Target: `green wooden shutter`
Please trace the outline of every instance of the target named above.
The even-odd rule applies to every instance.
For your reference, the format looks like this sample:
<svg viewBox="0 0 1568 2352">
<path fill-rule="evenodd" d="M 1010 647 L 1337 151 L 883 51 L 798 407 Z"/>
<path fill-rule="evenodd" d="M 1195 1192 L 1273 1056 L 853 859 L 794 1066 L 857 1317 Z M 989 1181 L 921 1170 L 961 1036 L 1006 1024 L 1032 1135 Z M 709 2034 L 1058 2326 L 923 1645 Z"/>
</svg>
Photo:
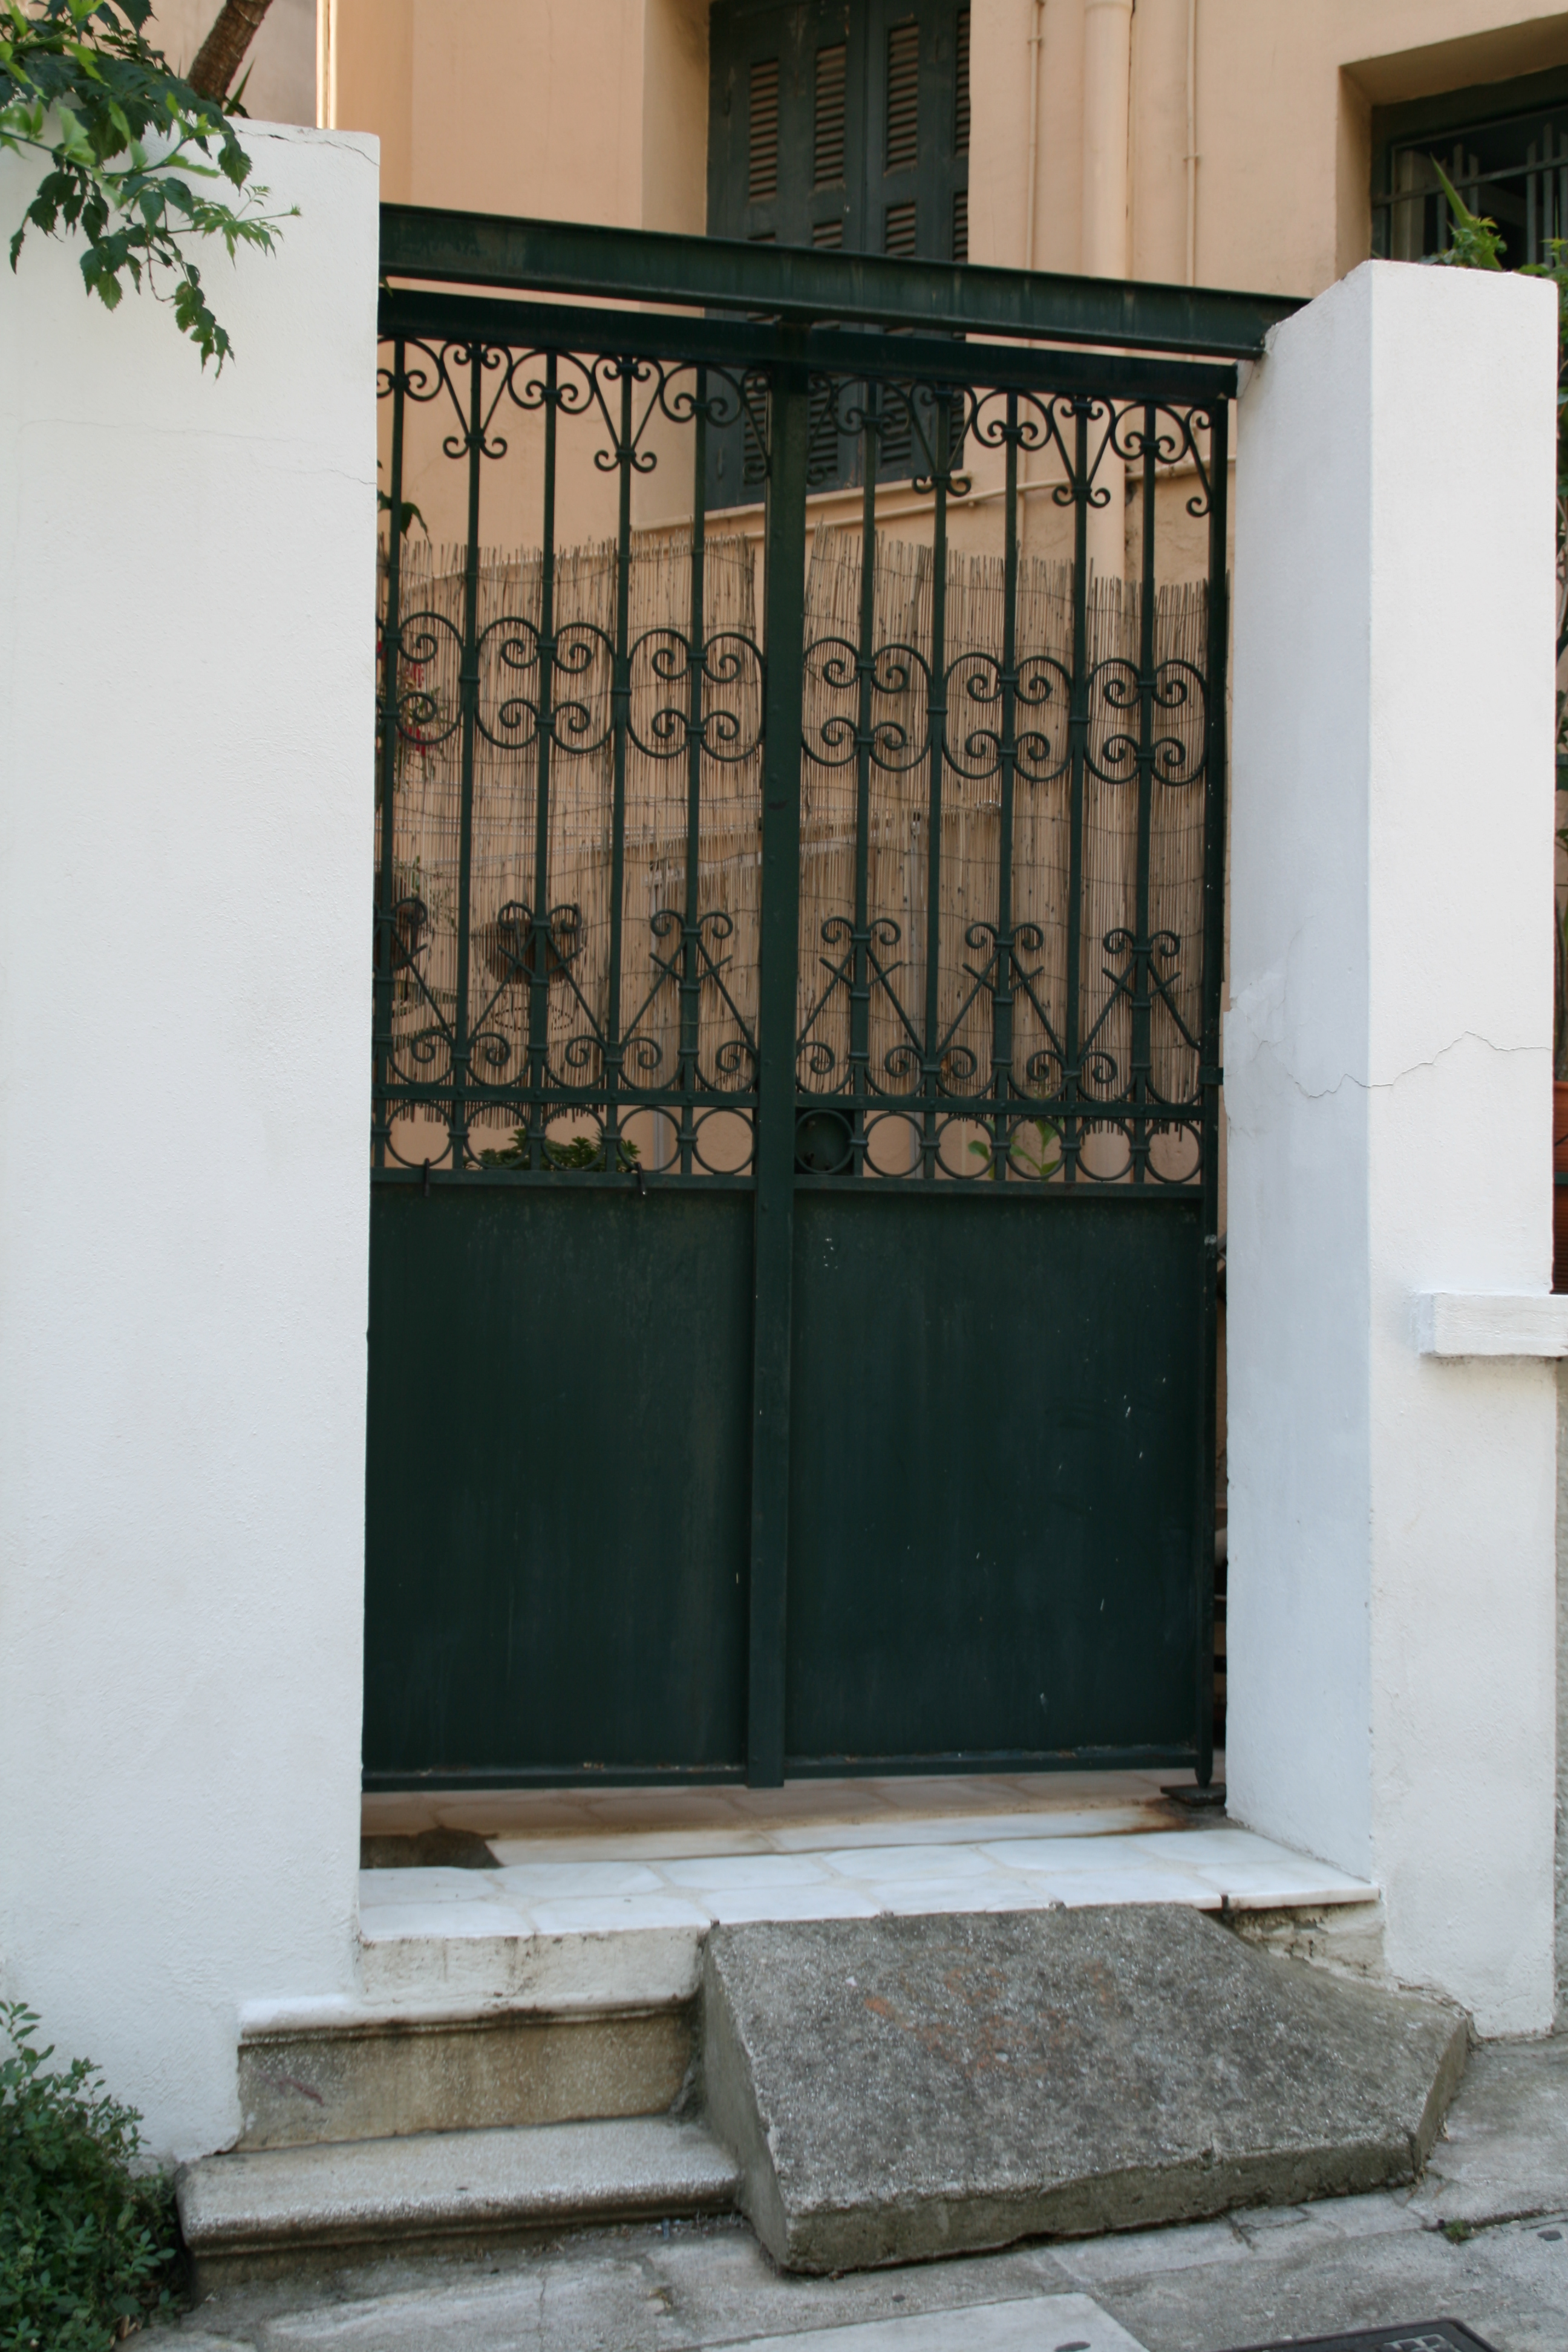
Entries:
<svg viewBox="0 0 1568 2352">
<path fill-rule="evenodd" d="M 944 259 L 967 258 L 969 7 L 945 0 L 715 0 L 710 21 L 709 225 L 711 235 Z"/>
<path fill-rule="evenodd" d="M 969 9 L 950 0 L 872 0 L 860 14 L 867 46 L 866 184 L 866 250 L 941 260 L 967 258 L 968 90 Z"/>
<path fill-rule="evenodd" d="M 709 156 L 709 233 L 760 241 L 863 248 L 863 40 L 854 37 L 850 0 L 718 0 L 711 16 Z"/>
<path fill-rule="evenodd" d="M 967 258 L 969 8 L 955 0 L 714 0 L 710 30 L 709 230 L 714 236 L 946 260 Z M 760 450 L 742 448 L 742 429 L 711 444 L 710 499 L 720 506 L 753 495 L 761 478 Z M 826 412 L 814 421 L 809 478 L 818 488 L 855 479 L 858 445 L 835 436 Z M 908 426 L 884 434 L 879 474 L 900 479 L 911 470 Z"/>
</svg>

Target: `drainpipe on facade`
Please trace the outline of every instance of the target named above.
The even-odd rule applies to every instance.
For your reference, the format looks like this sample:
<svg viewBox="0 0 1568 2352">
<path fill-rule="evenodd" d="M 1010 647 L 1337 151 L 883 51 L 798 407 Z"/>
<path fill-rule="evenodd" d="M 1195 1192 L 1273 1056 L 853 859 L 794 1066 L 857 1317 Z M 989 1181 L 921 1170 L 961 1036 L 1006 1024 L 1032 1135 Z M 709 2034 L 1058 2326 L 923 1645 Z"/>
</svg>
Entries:
<svg viewBox="0 0 1568 2352">
<path fill-rule="evenodd" d="M 1186 283 L 1196 286 L 1197 199 L 1196 72 L 1198 0 L 1188 0 L 1186 68 L 1186 133 L 1184 163 L 1186 182 Z"/>
<path fill-rule="evenodd" d="M 1129 239 L 1131 32 L 1134 0 L 1084 0 L 1083 166 L 1081 267 L 1085 274 L 1124 278 L 1130 274 Z M 1097 471 L 1096 485 L 1110 492 L 1106 506 L 1089 510 L 1089 560 L 1097 572 L 1121 576 L 1125 562 L 1125 468 L 1108 454 Z"/>
<path fill-rule="evenodd" d="M 317 14 L 317 127 L 330 129 L 337 128 L 335 16 L 337 0 L 319 0 Z"/>
</svg>

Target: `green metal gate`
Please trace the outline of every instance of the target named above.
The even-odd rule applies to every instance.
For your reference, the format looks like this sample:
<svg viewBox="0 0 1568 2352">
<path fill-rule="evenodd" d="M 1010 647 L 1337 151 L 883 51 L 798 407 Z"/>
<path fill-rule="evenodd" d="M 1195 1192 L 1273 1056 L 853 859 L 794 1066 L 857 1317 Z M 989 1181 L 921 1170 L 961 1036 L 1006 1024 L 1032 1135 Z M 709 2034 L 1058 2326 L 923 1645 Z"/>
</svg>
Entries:
<svg viewBox="0 0 1568 2352">
<path fill-rule="evenodd" d="M 1210 1769 L 1214 1300 L 1223 826 L 1226 435 L 1235 367 L 1128 351 L 1249 352 L 1288 304 L 391 209 L 386 210 L 364 1763 L 369 1786 L 720 1779 L 1148 1762 Z M 1103 511 L 1125 515 L 1131 562 L 1096 579 L 1089 555 Z"/>
</svg>

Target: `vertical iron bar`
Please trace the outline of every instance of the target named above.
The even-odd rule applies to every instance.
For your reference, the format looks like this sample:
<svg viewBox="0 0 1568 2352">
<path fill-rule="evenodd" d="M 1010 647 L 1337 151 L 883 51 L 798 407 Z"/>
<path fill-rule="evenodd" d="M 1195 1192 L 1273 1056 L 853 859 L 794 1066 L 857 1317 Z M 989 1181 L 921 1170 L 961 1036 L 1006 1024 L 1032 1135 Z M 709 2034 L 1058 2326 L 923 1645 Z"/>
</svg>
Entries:
<svg viewBox="0 0 1568 2352">
<path fill-rule="evenodd" d="M 935 463 L 930 691 L 928 705 L 930 762 L 928 805 L 926 959 L 923 1048 L 921 1080 L 925 1104 L 922 1122 L 921 1174 L 929 1180 L 935 1177 L 940 1138 L 937 1108 L 941 1072 L 937 1054 L 941 1012 L 940 981 L 942 804 L 946 722 L 945 597 L 947 550 L 947 478 L 952 460 L 952 393 L 939 387 L 935 394 Z"/>
<path fill-rule="evenodd" d="M 1203 1183 L 1200 1328 L 1202 1423 L 1198 1529 L 1197 1781 L 1206 1787 L 1213 1776 L 1215 1481 L 1217 1464 L 1217 1267 L 1219 1190 L 1220 1009 L 1225 934 L 1225 862 L 1226 774 L 1228 403 L 1222 401 L 1213 409 L 1210 437 L 1209 597 L 1205 668 L 1206 714 L 1205 913 L 1201 1067 Z"/>
<path fill-rule="evenodd" d="M 689 635 L 688 758 L 685 879 L 681 943 L 679 1084 L 681 1097 L 679 1167 L 683 1175 L 693 1171 L 700 1013 L 700 977 L 699 919 L 701 764 L 705 649 L 705 514 L 707 401 L 707 369 L 698 366 L 694 408 L 693 519 Z"/>
<path fill-rule="evenodd" d="M 780 1786 L 784 1779 L 788 1531 L 799 855 L 809 381 L 803 349 L 774 370 L 765 529 L 765 650 L 763 795 L 763 883 L 760 937 L 749 1641 L 748 1779 L 752 1786 Z M 789 340 L 803 347 L 804 331 L 795 330 Z"/>
<path fill-rule="evenodd" d="M 1531 167 L 1526 173 L 1525 188 L 1526 265 L 1534 265 L 1538 259 L 1540 248 L 1539 238 L 1542 224 L 1538 223 L 1538 206 L 1542 184 L 1540 174 Z M 1532 142 L 1527 151 L 1527 162 L 1532 168 L 1537 162 L 1537 150 Z M 1548 152 L 1550 152 L 1550 131 L 1548 136 Z"/>
<path fill-rule="evenodd" d="M 1077 1181 L 1079 1157 L 1082 1148 L 1075 1109 L 1079 1097 L 1079 1039 L 1085 767 L 1089 728 L 1087 527 L 1089 496 L 1088 422 L 1092 402 L 1081 397 L 1074 402 L 1074 556 L 1072 572 L 1073 601 L 1070 712 L 1069 823 L 1063 1091 L 1067 1110 L 1062 1130 L 1063 1181 Z"/>
<path fill-rule="evenodd" d="M 623 356 L 621 369 L 620 426 L 616 448 L 619 479 L 616 571 L 616 630 L 611 693 L 613 758 L 608 964 L 602 1076 L 605 1097 L 603 1114 L 604 1159 L 606 1173 L 616 1173 L 619 1162 L 619 1097 L 622 1064 L 622 961 L 626 780 L 629 701 L 629 606 L 630 504 L 633 451 L 633 392 L 637 362 Z"/>
<path fill-rule="evenodd" d="M 1015 800 L 1018 499 L 1017 492 L 1018 399 L 1016 391 L 1006 394 L 1005 484 L 1004 501 L 1004 593 L 1001 689 L 999 840 L 994 988 L 993 993 L 992 1089 L 997 1107 L 994 1117 L 990 1173 L 1005 1181 L 1010 1166 L 1013 1035 L 1013 841 Z"/>
<path fill-rule="evenodd" d="M 1143 415 L 1142 494 L 1139 682 L 1140 727 L 1137 771 L 1138 801 L 1131 1024 L 1132 1179 L 1135 1185 L 1145 1182 L 1152 1134 L 1146 1114 L 1152 1075 L 1152 958 L 1150 945 L 1150 880 L 1155 677 L 1155 520 L 1157 409 L 1148 403 Z"/>
<path fill-rule="evenodd" d="M 398 730 L 399 638 L 401 625 L 401 520 L 404 457 L 405 343 L 400 336 L 394 342 L 392 379 L 393 407 L 387 597 L 383 625 L 380 810 L 374 1034 L 373 1166 L 384 1167 L 392 1121 L 386 1092 L 390 1078 L 395 982 L 395 792 Z"/>
<path fill-rule="evenodd" d="M 554 656 L 555 476 L 558 398 L 558 358 L 552 350 L 546 357 L 541 569 L 540 667 L 537 773 L 531 918 L 528 950 L 529 1009 L 529 1165 L 542 1164 L 547 1116 L 544 1090 L 547 1077 L 550 957 L 549 877 L 550 782 Z"/>
<path fill-rule="evenodd" d="M 869 787 L 872 745 L 875 651 L 876 534 L 875 507 L 881 444 L 881 394 L 877 384 L 867 384 L 861 438 L 863 475 L 860 604 L 857 670 L 858 687 L 853 933 L 851 950 L 849 1075 L 851 1127 L 851 1172 L 864 1174 L 867 1137 L 865 1117 L 868 1095 L 869 1027 L 868 892 Z"/>
<path fill-rule="evenodd" d="M 477 341 L 469 348 L 470 410 L 466 445 L 468 468 L 462 646 L 459 675 L 461 743 L 456 1002 L 449 1129 L 452 1170 L 460 1172 L 468 1158 L 468 1096 L 469 1045 L 469 945 L 475 744 L 479 681 L 477 613 L 479 558 L 479 475 L 484 440 L 483 392 L 484 346 Z"/>
</svg>

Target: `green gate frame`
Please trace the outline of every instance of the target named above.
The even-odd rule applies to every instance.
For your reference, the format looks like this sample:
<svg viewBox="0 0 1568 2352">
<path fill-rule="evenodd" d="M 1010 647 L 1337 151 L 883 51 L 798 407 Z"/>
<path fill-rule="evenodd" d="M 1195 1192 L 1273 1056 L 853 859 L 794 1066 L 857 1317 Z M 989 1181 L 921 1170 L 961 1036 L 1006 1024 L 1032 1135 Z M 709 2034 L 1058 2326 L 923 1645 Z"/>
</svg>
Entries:
<svg viewBox="0 0 1568 2352">
<path fill-rule="evenodd" d="M 763 1074 L 795 1066 L 799 811 L 808 478 L 814 378 L 886 374 L 894 328 L 899 372 L 934 385 L 982 383 L 1004 397 L 1016 427 L 1018 396 L 1039 391 L 1046 343 L 1052 396 L 1080 394 L 1079 456 L 1091 397 L 1147 404 L 1145 520 L 1152 578 L 1152 418 L 1164 403 L 1201 407 L 1208 432 L 1209 621 L 1203 1006 L 1199 1060 L 1202 1226 L 1207 1267 L 1203 1294 L 1204 1451 L 1213 1461 L 1219 986 L 1223 938 L 1226 433 L 1237 358 L 1255 358 L 1269 328 L 1300 306 L 1289 299 L 906 261 L 389 205 L 383 207 L 381 333 L 395 344 L 394 380 L 401 382 L 406 343 L 624 351 L 640 359 L 766 372 L 771 405 L 764 542 L 767 650 L 763 686 L 763 866 L 757 1059 Z M 784 1780 L 793 1285 L 796 1249 L 797 1088 L 764 1080 L 758 1087 L 754 1132 L 755 1237 L 751 1413 L 746 1775 L 753 1786 Z M 378 895 L 378 1135 L 389 1132 L 383 1089 L 390 982 L 396 957 L 391 827 L 386 828 Z M 1213 1630 L 1200 1623 L 1194 1763 L 1202 1781 L 1213 1769 L 1205 1696 Z M 1007 614 L 1013 612 L 1018 436 L 1006 438 Z M 1142 939 L 1132 1018 L 1146 1029 L 1155 981 Z M 1158 1106 L 1140 1076 L 1135 1147 L 1146 1155 Z M 402 400 L 395 411 L 390 492 L 395 515 L 403 497 Z M 431 1188 L 432 1171 L 376 1166 L 376 1185 Z M 1076 506 L 1077 578 L 1085 578 L 1088 489 Z M 612 1168 L 568 1180 L 581 1191 L 626 1187 Z M 459 1000 L 467 988 L 467 865 L 458 939 Z M 1069 1154 L 1080 1150 L 1072 1123 L 1075 1075 L 1064 1069 Z M 408 1769 L 371 1768 L 368 1785 L 407 1784 Z M 522 1776 L 435 1772 L 422 1777 L 474 1783 Z M 478 462 L 471 467 L 470 558 L 477 530 Z M 685 309 L 685 317 L 614 307 L 630 302 Z M 1201 1537 L 1212 1557 L 1212 1503 L 1204 1504 Z M 857 1160 L 838 1185 L 865 1193 Z M 439 1184 L 473 1181 L 457 1168 L 436 1173 Z M 946 507 L 938 483 L 938 562 Z M 876 482 L 868 477 L 864 499 L 870 529 Z M 528 1181 L 561 1181 L 541 1169 Z"/>
</svg>

